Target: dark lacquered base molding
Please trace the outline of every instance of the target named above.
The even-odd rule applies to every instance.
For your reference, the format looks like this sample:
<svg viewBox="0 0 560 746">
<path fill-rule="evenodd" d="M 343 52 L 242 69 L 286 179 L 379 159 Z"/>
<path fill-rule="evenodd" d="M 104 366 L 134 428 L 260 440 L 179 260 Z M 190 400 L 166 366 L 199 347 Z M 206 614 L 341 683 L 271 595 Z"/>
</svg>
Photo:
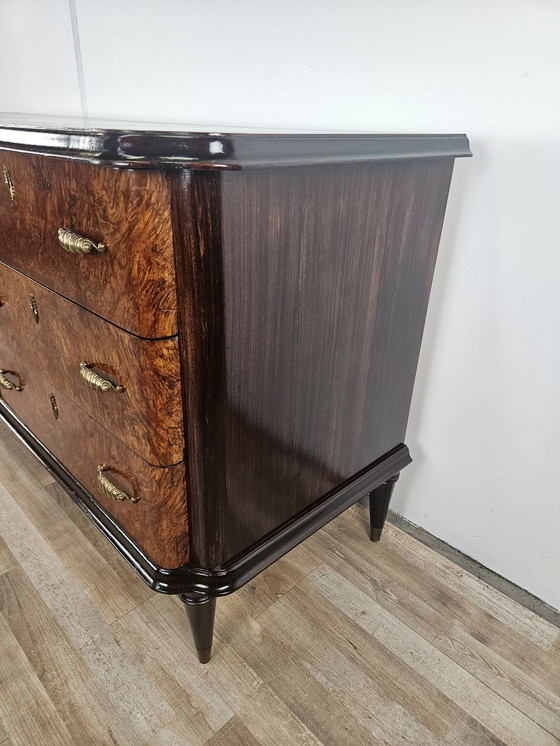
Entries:
<svg viewBox="0 0 560 746">
<path fill-rule="evenodd" d="M 0 417 L 48 470 L 150 587 L 161 593 L 215 597 L 226 595 L 238 589 L 271 564 L 364 496 L 374 491 L 397 474 L 412 461 L 407 446 L 401 444 L 326 495 L 309 508 L 268 535 L 260 542 L 218 568 L 206 569 L 188 564 L 176 569 L 162 568 L 153 563 L 96 501 L 0 400 Z"/>
</svg>

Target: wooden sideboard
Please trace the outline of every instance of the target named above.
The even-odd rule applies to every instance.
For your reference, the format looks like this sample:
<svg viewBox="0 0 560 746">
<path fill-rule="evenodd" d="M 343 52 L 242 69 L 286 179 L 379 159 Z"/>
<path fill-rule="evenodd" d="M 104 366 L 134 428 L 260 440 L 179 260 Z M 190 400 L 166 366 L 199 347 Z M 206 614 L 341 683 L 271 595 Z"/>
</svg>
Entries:
<svg viewBox="0 0 560 746">
<path fill-rule="evenodd" d="M 179 595 L 185 603 L 201 662 L 209 661 L 216 598 L 235 590 L 364 495 L 370 495 L 371 539 L 379 540 L 395 479 L 411 460 L 404 439 L 425 317 L 454 159 L 471 154 L 465 135 L 311 135 L 197 131 L 4 115 L 0 133 L 0 416 L 37 456 L 140 575 L 156 591 Z"/>
</svg>

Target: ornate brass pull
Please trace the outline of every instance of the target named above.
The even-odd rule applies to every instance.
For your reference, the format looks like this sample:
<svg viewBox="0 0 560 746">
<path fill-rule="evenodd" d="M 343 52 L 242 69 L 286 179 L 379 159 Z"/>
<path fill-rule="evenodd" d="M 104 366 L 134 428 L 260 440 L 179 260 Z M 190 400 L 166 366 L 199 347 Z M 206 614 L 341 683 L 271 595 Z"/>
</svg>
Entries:
<svg viewBox="0 0 560 746">
<path fill-rule="evenodd" d="M 5 369 L 0 369 L 0 388 L 7 390 L 23 391 L 23 387 L 19 384 L 17 385 L 13 383 L 7 378 L 6 378 L 4 374 L 9 373 L 18 376 L 11 371 L 3 370 Z"/>
<path fill-rule="evenodd" d="M 133 503 L 138 502 L 139 498 L 129 494 L 122 490 L 110 481 L 104 472 L 108 470 L 105 465 L 98 465 L 97 470 L 98 474 L 97 478 L 100 486 L 109 496 L 115 500 L 120 501 L 128 500 Z"/>
<path fill-rule="evenodd" d="M 103 243 L 96 243 L 92 240 L 64 228 L 60 228 L 58 231 L 58 240 L 62 247 L 69 253 L 89 253 L 93 250 L 100 252 L 104 252 L 107 246 Z"/>
<path fill-rule="evenodd" d="M 15 188 L 8 168 L 6 164 L 3 164 L 2 168 L 4 180 L 10 196 L 11 201 L 14 201 L 15 197 Z"/>
<path fill-rule="evenodd" d="M 124 387 L 118 384 L 114 384 L 104 378 L 93 370 L 90 367 L 87 362 L 82 361 L 80 364 L 80 375 L 86 383 L 97 390 L 103 392 L 111 390 L 120 393 L 124 392 Z"/>
</svg>

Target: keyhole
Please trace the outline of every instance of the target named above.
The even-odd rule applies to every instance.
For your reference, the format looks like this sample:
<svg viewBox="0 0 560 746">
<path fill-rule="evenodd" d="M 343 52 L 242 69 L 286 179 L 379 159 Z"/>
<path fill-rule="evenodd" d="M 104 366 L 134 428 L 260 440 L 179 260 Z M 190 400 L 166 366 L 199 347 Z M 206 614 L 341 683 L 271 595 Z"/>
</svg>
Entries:
<svg viewBox="0 0 560 746">
<path fill-rule="evenodd" d="M 56 399 L 53 393 L 51 393 L 49 399 L 50 397 L 50 402 L 53 415 L 56 420 L 59 416 L 59 412 Z"/>
<path fill-rule="evenodd" d="M 33 294 L 30 294 L 29 299 L 30 308 L 36 323 L 37 325 L 39 322 L 39 314 L 36 300 Z"/>
</svg>

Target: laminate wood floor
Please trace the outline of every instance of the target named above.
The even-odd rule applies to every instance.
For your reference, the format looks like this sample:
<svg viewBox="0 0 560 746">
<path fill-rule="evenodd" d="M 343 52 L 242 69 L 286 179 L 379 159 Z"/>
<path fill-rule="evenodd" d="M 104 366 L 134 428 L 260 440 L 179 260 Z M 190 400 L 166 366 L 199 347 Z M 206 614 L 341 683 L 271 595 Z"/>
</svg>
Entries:
<svg viewBox="0 0 560 746">
<path fill-rule="evenodd" d="M 142 583 L 47 473 L 4 426 L 0 426 L 0 740 L 2 746 L 49 744 L 149 744 L 153 746 L 289 744 L 455 744 L 466 745 L 501 744 L 531 746 L 560 743 L 560 630 L 392 526 L 388 526 L 379 545 L 369 542 L 365 508 L 352 508 L 234 595 L 218 601 L 213 660 L 205 667 L 196 661 L 184 611 L 179 600 L 154 594 Z"/>
</svg>

